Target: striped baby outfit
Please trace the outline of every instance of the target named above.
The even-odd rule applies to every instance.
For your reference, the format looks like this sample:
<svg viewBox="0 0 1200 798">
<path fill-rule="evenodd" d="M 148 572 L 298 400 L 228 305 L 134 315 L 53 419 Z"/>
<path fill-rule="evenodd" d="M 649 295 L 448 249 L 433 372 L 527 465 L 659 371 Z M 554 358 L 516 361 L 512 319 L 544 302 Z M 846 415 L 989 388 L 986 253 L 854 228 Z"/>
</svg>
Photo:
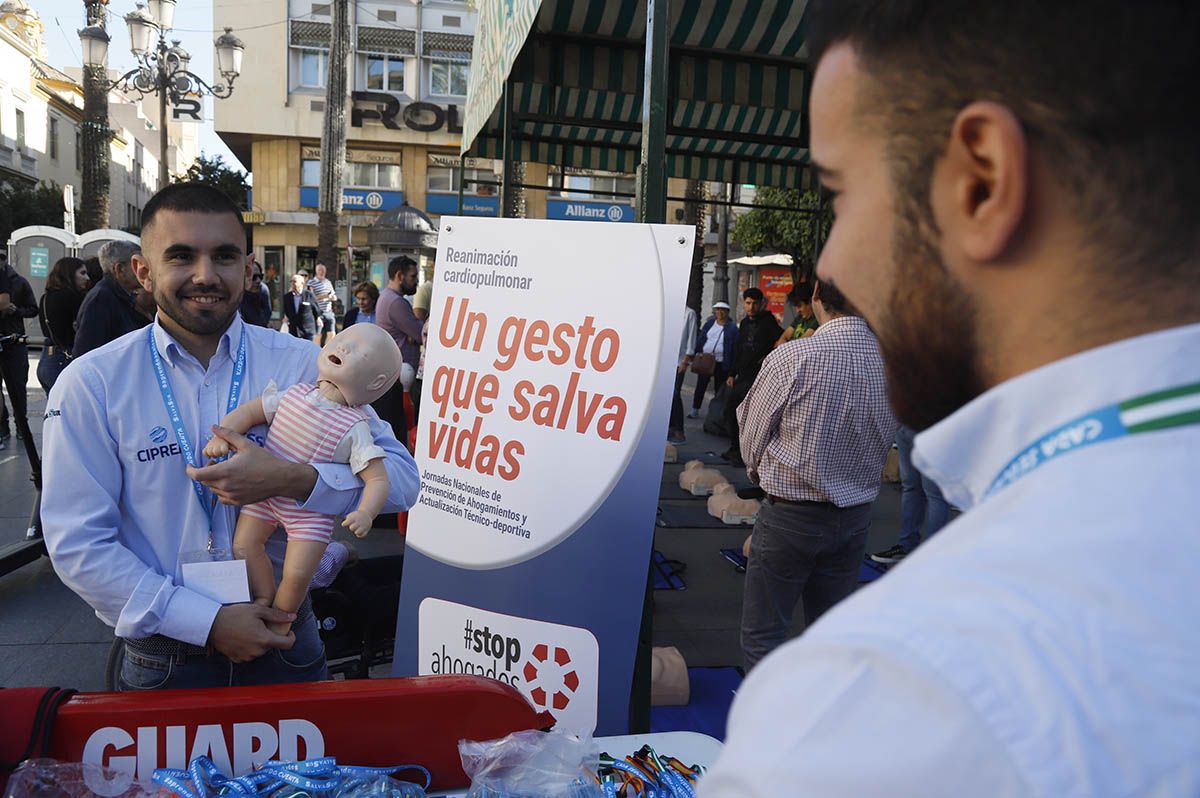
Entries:
<svg viewBox="0 0 1200 798">
<path fill-rule="evenodd" d="M 269 427 L 265 448 L 279 458 L 298 463 L 333 462 L 333 455 L 339 444 L 357 422 L 369 420 L 365 411 L 355 407 L 320 407 L 309 402 L 305 397 L 318 388 L 311 384 L 296 384 L 284 392 Z M 332 534 L 334 517 L 299 508 L 295 500 L 287 497 L 276 497 L 246 506 L 241 511 L 255 518 L 282 524 L 290 540 L 304 540 L 328 543 Z"/>
</svg>

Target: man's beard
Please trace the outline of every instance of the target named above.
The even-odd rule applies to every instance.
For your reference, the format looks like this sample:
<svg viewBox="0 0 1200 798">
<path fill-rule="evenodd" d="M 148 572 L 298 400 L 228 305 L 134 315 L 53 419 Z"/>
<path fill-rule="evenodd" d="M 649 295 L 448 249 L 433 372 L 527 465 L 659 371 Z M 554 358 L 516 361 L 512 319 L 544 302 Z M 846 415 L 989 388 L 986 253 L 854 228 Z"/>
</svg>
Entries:
<svg viewBox="0 0 1200 798">
<path fill-rule="evenodd" d="M 891 404 L 901 423 L 919 431 L 938 423 L 986 390 L 980 374 L 973 302 L 953 277 L 942 260 L 933 236 L 923 229 L 917 200 L 909 198 L 898 211 L 892 249 L 894 283 L 884 314 L 876 329 L 885 364 Z"/>
<path fill-rule="evenodd" d="M 229 325 L 237 311 L 240 302 L 230 302 L 228 297 L 219 292 L 206 293 L 198 292 L 192 295 L 218 296 L 222 300 L 210 310 L 190 310 L 183 305 L 185 298 L 156 290 L 154 296 L 159 311 L 165 314 L 183 329 L 195 335 L 203 336 L 216 334 L 224 331 Z"/>
</svg>

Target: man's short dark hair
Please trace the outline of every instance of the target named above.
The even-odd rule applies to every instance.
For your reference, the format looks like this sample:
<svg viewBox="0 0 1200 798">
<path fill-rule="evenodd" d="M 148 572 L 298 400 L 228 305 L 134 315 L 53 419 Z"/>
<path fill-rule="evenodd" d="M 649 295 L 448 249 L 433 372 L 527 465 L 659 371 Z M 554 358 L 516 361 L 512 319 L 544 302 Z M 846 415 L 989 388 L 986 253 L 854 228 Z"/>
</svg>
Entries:
<svg viewBox="0 0 1200 798">
<path fill-rule="evenodd" d="M 763 302 L 764 298 L 763 292 L 758 287 L 750 287 L 743 292 L 743 299 L 750 299 L 757 302 Z"/>
<path fill-rule="evenodd" d="M 86 259 L 84 262 L 85 267 L 92 285 L 97 285 L 102 279 L 104 273 L 98 256 L 93 256 Z"/>
<path fill-rule="evenodd" d="M 242 224 L 242 213 L 235 203 L 223 192 L 207 184 L 195 182 L 184 182 L 170 185 L 160 190 L 147 202 L 142 211 L 141 226 L 143 231 L 149 228 L 158 212 L 165 210 L 181 212 L 230 213 L 237 219 L 238 223 Z"/>
<path fill-rule="evenodd" d="M 406 275 L 411 271 L 417 268 L 417 262 L 407 255 L 400 255 L 391 259 L 388 265 L 388 277 L 389 281 L 395 279 L 396 275 L 402 273 Z"/>
<path fill-rule="evenodd" d="M 835 43 L 849 42 L 875 85 L 857 109 L 866 121 L 880 120 L 899 196 L 912 196 L 922 221 L 935 231 L 929 197 L 930 180 L 958 112 L 973 101 L 990 100 L 1004 105 L 1018 118 L 1030 142 L 1030 157 L 1044 162 L 1072 201 L 1072 213 L 1090 234 L 1093 258 L 1115 274 L 1147 273 L 1148 268 L 1167 278 L 1185 276 L 1200 250 L 1200 153 L 1194 134 L 1200 126 L 1200 104 L 1193 100 L 1200 78 L 1200 4 L 1192 0 L 975 0 L 967 5 L 959 0 L 813 0 L 808 13 L 807 42 L 812 65 Z"/>
<path fill-rule="evenodd" d="M 836 286 L 832 280 L 820 279 L 813 287 L 811 298 L 813 302 L 820 302 L 828 312 L 841 315 L 856 316 L 860 315 L 856 307 L 851 303 L 843 292 Z"/>
<path fill-rule="evenodd" d="M 801 304 L 811 304 L 813 289 L 813 283 L 806 281 L 793 286 L 786 299 L 791 303 L 793 307 L 797 307 Z"/>
</svg>

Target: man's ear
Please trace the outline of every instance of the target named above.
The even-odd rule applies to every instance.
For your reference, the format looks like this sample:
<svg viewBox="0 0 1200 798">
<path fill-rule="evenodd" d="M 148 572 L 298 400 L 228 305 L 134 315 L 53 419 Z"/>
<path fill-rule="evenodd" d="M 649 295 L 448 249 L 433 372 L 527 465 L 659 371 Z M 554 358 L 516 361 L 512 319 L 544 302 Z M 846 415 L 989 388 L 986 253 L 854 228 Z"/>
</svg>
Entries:
<svg viewBox="0 0 1200 798">
<path fill-rule="evenodd" d="M 138 281 L 145 290 L 152 293 L 154 287 L 149 264 L 142 253 L 135 253 L 131 256 L 130 265 Z"/>
<path fill-rule="evenodd" d="M 999 258 L 1010 246 L 1019 229 L 1027 209 L 1029 186 L 1028 140 L 1024 128 L 1014 113 L 1004 104 L 978 100 L 959 111 L 952 127 L 945 155 L 934 176 L 935 216 L 942 233 L 955 239 L 956 248 L 973 261 L 986 262 Z"/>
</svg>

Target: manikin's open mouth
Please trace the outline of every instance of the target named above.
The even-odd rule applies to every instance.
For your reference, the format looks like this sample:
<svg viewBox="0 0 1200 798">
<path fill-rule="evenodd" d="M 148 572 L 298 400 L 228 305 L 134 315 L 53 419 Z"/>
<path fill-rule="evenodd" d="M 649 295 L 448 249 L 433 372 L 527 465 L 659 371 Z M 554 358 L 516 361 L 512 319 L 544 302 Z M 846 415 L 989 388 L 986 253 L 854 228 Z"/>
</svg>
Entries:
<svg viewBox="0 0 1200 798">
<path fill-rule="evenodd" d="M 329 354 L 327 357 L 330 362 L 335 365 L 342 365 L 341 360 L 337 356 L 333 354 Z"/>
</svg>

